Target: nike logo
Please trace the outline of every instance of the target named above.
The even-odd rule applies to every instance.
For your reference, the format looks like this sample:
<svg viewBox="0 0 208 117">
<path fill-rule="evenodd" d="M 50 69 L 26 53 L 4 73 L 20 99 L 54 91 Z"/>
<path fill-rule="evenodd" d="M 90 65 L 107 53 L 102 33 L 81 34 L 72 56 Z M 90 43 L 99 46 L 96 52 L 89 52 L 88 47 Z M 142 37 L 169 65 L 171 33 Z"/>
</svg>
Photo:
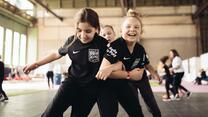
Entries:
<svg viewBox="0 0 208 117">
<path fill-rule="evenodd" d="M 125 57 L 122 59 L 127 60 L 132 59 L 129 57 Z"/>
<path fill-rule="evenodd" d="M 81 51 L 73 51 L 73 54 L 76 54 L 80 52 Z"/>
</svg>

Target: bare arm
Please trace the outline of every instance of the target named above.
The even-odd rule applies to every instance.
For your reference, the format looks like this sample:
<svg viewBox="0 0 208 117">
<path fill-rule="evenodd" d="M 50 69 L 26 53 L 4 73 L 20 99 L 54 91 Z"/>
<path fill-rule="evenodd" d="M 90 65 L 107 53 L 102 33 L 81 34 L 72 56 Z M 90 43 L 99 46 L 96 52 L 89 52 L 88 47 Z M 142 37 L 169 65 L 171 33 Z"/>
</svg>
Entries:
<svg viewBox="0 0 208 117">
<path fill-rule="evenodd" d="M 147 64 L 146 66 L 145 64 L 145 67 L 150 73 L 153 77 L 155 79 L 159 81 L 159 85 L 160 84 L 162 83 L 162 79 L 161 76 L 160 78 L 158 74 L 152 66 L 151 64 Z"/>
<path fill-rule="evenodd" d="M 113 71 L 120 70 L 122 69 L 122 62 L 118 62 L 114 64 L 111 64 L 107 59 L 103 58 L 103 60 L 101 64 L 100 68 L 97 74 L 96 73 L 96 78 L 102 80 L 106 80 L 110 75 Z"/>
<path fill-rule="evenodd" d="M 122 66 L 123 66 L 122 62 L 118 62 L 114 64 L 111 64 L 108 60 L 104 58 L 100 67 L 100 69 L 97 74 L 96 77 L 98 78 L 96 79 L 105 80 L 109 77 L 113 79 L 128 79 L 128 78 L 132 80 L 140 80 L 142 77 L 144 69 L 141 69 L 137 68 L 133 70 L 128 72 L 123 70 L 122 71 Z"/>
<path fill-rule="evenodd" d="M 136 81 L 141 80 L 143 75 L 144 69 L 136 68 L 130 71 L 126 71 L 122 70 L 121 72 L 121 70 L 112 72 L 110 76 L 110 78 L 115 79 L 124 79 L 135 80 Z"/>
<path fill-rule="evenodd" d="M 29 72 L 37 68 L 38 68 L 38 67 L 51 62 L 58 59 L 62 57 L 59 53 L 55 52 L 51 54 L 50 54 L 44 58 L 29 65 L 26 65 L 23 69 L 24 73 L 28 74 Z"/>
<path fill-rule="evenodd" d="M 121 70 L 123 65 L 121 61 L 120 63 L 120 61 L 114 64 L 112 64 L 106 59 L 104 57 L 100 67 L 100 70 L 107 69 L 107 68 L 113 70 L 111 71 Z"/>
</svg>

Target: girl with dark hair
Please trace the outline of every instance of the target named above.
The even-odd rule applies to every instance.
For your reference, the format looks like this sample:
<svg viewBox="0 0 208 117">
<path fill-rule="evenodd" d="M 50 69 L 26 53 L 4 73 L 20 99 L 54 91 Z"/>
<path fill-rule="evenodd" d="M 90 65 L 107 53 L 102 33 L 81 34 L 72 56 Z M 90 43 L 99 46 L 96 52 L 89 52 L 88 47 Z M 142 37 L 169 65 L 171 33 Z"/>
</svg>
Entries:
<svg viewBox="0 0 208 117">
<path fill-rule="evenodd" d="M 173 76 L 171 74 L 169 70 L 169 68 L 166 64 L 166 63 L 169 58 L 168 56 L 165 56 L 161 58 L 160 61 L 161 62 L 163 66 L 162 66 L 164 70 L 165 74 L 163 77 L 164 77 L 165 81 L 166 95 L 163 96 L 163 101 L 171 101 L 170 95 L 169 91 L 172 91 L 170 87 L 170 85 L 172 85 L 173 80 Z"/>
<path fill-rule="evenodd" d="M 107 41 L 103 38 L 97 34 L 100 30 L 100 26 L 98 14 L 93 10 L 89 8 L 82 8 L 77 14 L 75 18 L 76 22 L 76 34 L 68 38 L 63 46 L 55 53 L 53 53 L 46 57 L 30 65 L 24 66 L 24 73 L 28 73 L 33 70 L 40 66 L 61 58 L 63 56 L 68 55 L 72 61 L 72 63 L 68 70 L 69 75 L 62 83 L 59 88 L 55 96 L 45 111 L 42 115 L 42 117 L 62 117 L 64 112 L 70 106 L 72 106 L 71 117 L 87 117 L 89 114 L 97 99 L 98 91 L 99 93 L 100 82 L 95 77 L 100 65 L 107 47 Z"/>
<path fill-rule="evenodd" d="M 186 88 L 181 85 L 181 82 L 184 75 L 184 70 L 182 64 L 182 59 L 178 53 L 175 49 L 171 49 L 169 53 L 169 56 L 172 62 L 172 67 L 168 70 L 174 74 L 173 77 L 173 81 L 174 95 L 173 99 L 176 100 L 180 100 L 179 94 L 178 91 L 179 88 L 185 91 L 186 92 L 186 96 L 189 98 L 191 96 L 191 92 L 186 89 Z"/>
</svg>

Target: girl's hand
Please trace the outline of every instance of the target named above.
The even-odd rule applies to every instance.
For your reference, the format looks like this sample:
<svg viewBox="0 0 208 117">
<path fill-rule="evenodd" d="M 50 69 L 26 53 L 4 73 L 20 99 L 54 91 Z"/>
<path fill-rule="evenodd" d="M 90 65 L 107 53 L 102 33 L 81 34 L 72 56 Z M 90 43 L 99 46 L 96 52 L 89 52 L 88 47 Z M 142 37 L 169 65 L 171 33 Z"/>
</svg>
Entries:
<svg viewBox="0 0 208 117">
<path fill-rule="evenodd" d="M 96 73 L 96 78 L 100 80 L 105 80 L 109 77 L 113 70 L 110 68 L 104 68 L 106 69 L 99 70 L 97 74 Z"/>
<path fill-rule="evenodd" d="M 113 71 L 116 71 L 124 69 L 123 68 L 123 63 L 120 61 L 116 62 L 118 63 L 111 64 L 107 66 L 100 68 L 100 69 L 96 75 L 96 78 L 100 80 L 105 80 L 110 76 Z"/>
<path fill-rule="evenodd" d="M 27 65 L 23 68 L 23 72 L 26 74 L 29 74 L 30 72 L 31 71 L 37 68 L 38 68 L 39 65 L 36 63 L 32 63 L 34 64 Z"/>
<path fill-rule="evenodd" d="M 133 70 L 129 72 L 130 78 L 130 80 L 135 80 L 136 81 L 141 80 L 143 75 L 144 69 L 137 68 L 133 69 Z"/>
</svg>

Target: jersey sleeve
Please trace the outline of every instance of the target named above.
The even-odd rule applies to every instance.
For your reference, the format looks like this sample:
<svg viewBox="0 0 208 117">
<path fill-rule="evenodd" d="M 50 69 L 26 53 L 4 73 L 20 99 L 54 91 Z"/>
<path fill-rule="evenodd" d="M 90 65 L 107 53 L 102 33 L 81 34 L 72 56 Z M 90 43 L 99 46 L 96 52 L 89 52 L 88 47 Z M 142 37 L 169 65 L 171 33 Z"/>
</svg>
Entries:
<svg viewBox="0 0 208 117">
<path fill-rule="evenodd" d="M 149 58 L 148 60 L 148 55 L 147 55 L 145 50 L 144 47 L 142 47 L 143 51 L 143 56 L 142 61 L 144 65 L 146 65 L 150 63 Z"/>
<path fill-rule="evenodd" d="M 104 58 L 106 58 L 111 64 L 115 63 L 119 60 L 120 54 L 119 52 L 122 50 L 119 50 L 119 47 L 117 41 L 115 41 L 113 42 L 108 44 L 107 46 L 106 55 L 105 53 Z"/>
<path fill-rule="evenodd" d="M 62 56 L 64 56 L 68 53 L 68 49 L 70 44 L 73 43 L 74 37 L 75 36 L 70 36 L 66 41 L 63 46 L 62 46 L 58 49 L 58 53 Z"/>
</svg>

